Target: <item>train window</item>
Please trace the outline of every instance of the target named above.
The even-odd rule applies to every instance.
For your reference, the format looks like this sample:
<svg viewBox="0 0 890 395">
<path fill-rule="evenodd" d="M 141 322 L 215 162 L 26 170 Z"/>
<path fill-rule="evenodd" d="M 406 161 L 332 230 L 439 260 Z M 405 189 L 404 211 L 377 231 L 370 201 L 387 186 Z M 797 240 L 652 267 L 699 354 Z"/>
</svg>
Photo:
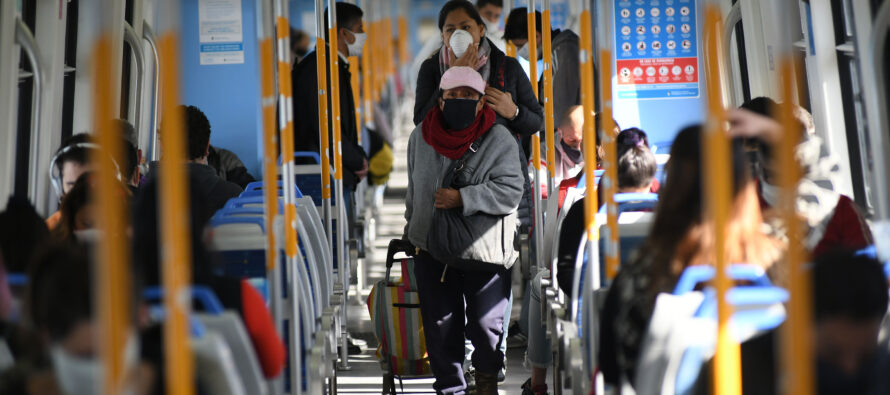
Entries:
<svg viewBox="0 0 890 395">
<path fill-rule="evenodd" d="M 847 142 L 848 150 L 851 160 L 850 166 L 855 201 L 868 212 L 871 212 L 870 194 L 868 189 L 870 176 L 871 162 L 869 158 L 869 138 L 866 128 L 866 116 L 860 82 L 858 59 L 856 51 L 854 34 L 855 30 L 851 0 L 833 0 L 831 3 L 837 49 L 837 62 L 838 72 L 841 79 L 841 90 Z"/>
<path fill-rule="evenodd" d="M 129 110 L 131 103 L 130 97 L 131 95 L 131 88 L 130 83 L 132 80 L 133 61 L 132 63 L 133 49 L 125 39 L 123 43 L 121 82 L 121 92 L 120 119 L 129 119 Z M 133 0 L 127 0 L 125 7 L 125 21 L 133 27 Z M 133 102 L 139 102 L 134 100 Z"/>
<path fill-rule="evenodd" d="M 743 97 L 743 102 L 748 102 L 751 98 L 751 92 L 749 82 L 749 73 L 747 63 L 747 58 L 745 48 L 745 40 L 743 20 L 741 17 L 734 27 L 734 35 L 736 46 L 736 53 L 738 57 L 738 61 L 736 63 L 739 69 L 739 74 L 741 81 L 741 85 Z M 739 0 L 733 0 L 733 5 L 737 4 Z"/>
<path fill-rule="evenodd" d="M 74 96 L 76 76 L 76 58 L 77 50 L 78 16 L 79 4 L 78 0 L 70 0 L 67 7 L 66 33 L 65 44 L 63 88 L 61 134 L 61 141 L 63 141 L 73 134 Z"/>
<path fill-rule="evenodd" d="M 33 72 L 30 61 L 22 49 L 19 63 L 17 128 L 14 185 L 14 194 L 21 196 L 28 196 L 31 141 L 31 124 L 33 91 L 34 87 Z M 32 33 L 36 33 L 36 2 L 26 2 L 20 3 L 21 17 Z"/>
</svg>

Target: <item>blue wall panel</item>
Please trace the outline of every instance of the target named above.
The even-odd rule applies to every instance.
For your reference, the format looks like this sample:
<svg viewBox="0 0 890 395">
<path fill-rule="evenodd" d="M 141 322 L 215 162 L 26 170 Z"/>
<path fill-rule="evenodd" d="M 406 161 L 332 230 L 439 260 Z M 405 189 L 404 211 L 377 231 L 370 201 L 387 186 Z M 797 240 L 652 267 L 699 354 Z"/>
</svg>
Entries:
<svg viewBox="0 0 890 395">
<path fill-rule="evenodd" d="M 186 0 L 182 2 L 181 47 L 181 73 L 182 104 L 198 106 L 207 116 L 211 125 L 211 144 L 234 151 L 242 160 L 251 174 L 256 177 L 261 177 L 262 139 L 261 132 L 262 127 L 257 45 L 257 31 L 255 9 L 257 0 L 242 0 L 242 27 L 244 54 L 244 64 L 208 65 L 200 65 L 198 0 Z"/>
</svg>

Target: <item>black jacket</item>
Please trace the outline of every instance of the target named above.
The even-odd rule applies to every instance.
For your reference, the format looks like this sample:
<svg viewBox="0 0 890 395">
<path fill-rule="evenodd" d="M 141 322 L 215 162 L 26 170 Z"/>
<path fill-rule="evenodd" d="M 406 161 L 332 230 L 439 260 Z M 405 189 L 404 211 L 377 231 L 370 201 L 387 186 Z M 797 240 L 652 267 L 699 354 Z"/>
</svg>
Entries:
<svg viewBox="0 0 890 395">
<path fill-rule="evenodd" d="M 239 185 L 224 180 L 217 176 L 216 171 L 212 166 L 195 163 L 188 163 L 189 182 L 195 185 L 202 195 L 193 197 L 191 199 L 198 199 L 208 208 L 210 213 L 214 213 L 225 206 L 226 202 L 231 198 L 239 196 L 243 190 Z"/>
<path fill-rule="evenodd" d="M 514 133 L 520 135 L 528 156 L 527 144 L 532 134 L 544 129 L 543 110 L 537 99 L 527 76 L 517 60 L 507 56 L 490 42 L 491 49 L 489 59 L 491 70 L 488 80 L 488 85 L 510 93 L 520 110 L 518 117 L 511 121 L 498 115 L 496 121 L 505 126 Z M 437 94 L 441 76 L 438 51 L 423 63 L 419 72 L 415 97 L 414 120 L 415 125 L 420 123 L 437 103 Z"/>
<path fill-rule="evenodd" d="M 292 71 L 294 124 L 295 130 L 295 151 L 303 151 L 320 152 L 318 109 L 317 53 L 313 51 L 304 58 Z M 342 162 L 344 170 L 343 179 L 344 184 L 347 188 L 354 189 L 358 181 L 355 172 L 362 169 L 366 158 L 364 150 L 358 143 L 356 128 L 355 105 L 351 85 L 351 75 L 348 64 L 341 58 L 339 64 L 340 105 Z M 333 134 L 332 117 L 329 116 L 329 147 L 333 147 Z M 328 93 L 328 108 L 331 109 L 331 97 Z M 330 76 L 326 92 L 330 92 Z M 331 52 L 329 50 L 327 60 L 329 65 Z M 332 150 L 329 157 L 333 160 Z"/>
</svg>

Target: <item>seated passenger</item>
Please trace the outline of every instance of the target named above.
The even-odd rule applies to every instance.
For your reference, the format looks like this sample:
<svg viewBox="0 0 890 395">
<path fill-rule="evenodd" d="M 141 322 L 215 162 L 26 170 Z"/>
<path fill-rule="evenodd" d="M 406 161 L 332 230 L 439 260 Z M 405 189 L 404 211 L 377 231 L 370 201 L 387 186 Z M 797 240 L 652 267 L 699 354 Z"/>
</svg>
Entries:
<svg viewBox="0 0 890 395">
<path fill-rule="evenodd" d="M 188 140 L 187 151 L 189 182 L 197 185 L 200 194 L 192 196 L 192 199 L 197 199 L 214 212 L 222 208 L 229 199 L 239 196 L 243 189 L 236 184 L 220 178 L 214 168 L 208 165 L 208 157 L 210 153 L 210 139 L 211 129 L 209 121 L 201 110 L 194 106 L 180 106 L 184 110 Z"/>
<path fill-rule="evenodd" d="M 651 147 L 646 133 L 641 129 L 633 127 L 622 131 L 616 139 L 617 150 L 617 157 L 621 158 L 624 151 L 633 147 L 644 146 L 651 152 Z M 657 178 L 653 178 L 649 192 L 657 194 L 660 184 Z M 657 161 L 656 163 L 656 171 L 657 169 Z"/>
<path fill-rule="evenodd" d="M 115 119 L 114 122 L 116 127 L 121 131 L 122 139 L 122 156 L 115 158 L 115 162 L 119 167 L 121 175 L 121 181 L 127 185 L 131 193 L 135 193 L 141 180 L 141 175 L 139 169 L 139 152 L 137 148 L 136 136 L 134 127 L 128 121 L 120 119 Z"/>
<path fill-rule="evenodd" d="M 33 364 L 22 361 L 20 365 L 25 371 L 23 387 L 21 393 L 98 394 L 102 389 L 99 335 L 99 325 L 95 314 L 93 276 L 88 248 L 84 245 L 64 243 L 52 246 L 40 254 L 30 275 L 31 284 L 28 294 L 28 309 L 30 321 L 44 343 L 43 348 L 52 364 L 41 364 L 39 355 L 31 356 Z M 130 338 L 124 351 L 125 372 L 123 376 L 127 386 L 136 394 L 161 393 L 163 387 L 154 380 L 158 372 L 156 366 L 140 361 L 138 343 L 135 338 Z"/>
<path fill-rule="evenodd" d="M 215 211 L 199 200 L 191 197 L 189 211 L 182 214 L 189 216 L 192 257 L 191 267 L 193 283 L 210 287 L 216 294 L 225 308 L 237 311 L 240 315 L 250 338 L 264 374 L 268 378 L 276 377 L 284 367 L 286 350 L 263 298 L 245 279 L 227 278 L 214 274 L 213 257 L 203 243 L 203 229 Z M 133 220 L 133 253 L 136 270 L 142 273 L 146 286 L 158 286 L 161 281 L 160 239 L 159 234 L 158 179 L 152 176 L 141 189 L 136 198 Z M 192 183 L 188 186 L 190 196 L 198 196 L 202 193 L 200 184 Z"/>
<path fill-rule="evenodd" d="M 637 360 L 658 293 L 671 291 L 683 270 L 688 266 L 712 264 L 714 257 L 714 243 L 710 231 L 713 225 L 704 212 L 703 183 L 700 177 L 702 166 L 701 132 L 699 127 L 690 127 L 681 131 L 675 139 L 667 167 L 667 180 L 659 192 L 659 205 L 649 235 L 640 248 L 641 253 L 622 266 L 607 295 L 600 322 L 600 335 L 599 366 L 608 384 L 620 385 L 622 377 L 632 382 L 636 375 Z M 743 262 L 768 269 L 781 257 L 782 243 L 762 232 L 762 218 L 757 198 L 756 188 L 745 163 L 740 140 L 732 140 L 732 167 L 733 199 L 725 244 L 729 262 Z"/>
<path fill-rule="evenodd" d="M 406 225 L 404 237 L 418 248 L 415 268 L 427 348 L 432 372 L 436 378 L 434 389 L 443 394 L 464 394 L 467 386 L 462 367 L 464 356 L 464 335 L 471 341 L 475 349 L 472 356 L 477 394 L 488 395 L 497 394 L 497 373 L 504 365 L 504 354 L 499 348 L 505 328 L 504 318 L 511 287 L 511 265 L 517 255 L 511 240 L 517 221 L 517 210 L 523 191 L 523 178 L 519 151 L 514 138 L 506 128 L 495 123 L 496 113 L 482 101 L 486 83 L 472 67 L 450 67 L 441 77 L 438 103 L 411 134 L 408 149 L 408 190 L 406 198 Z M 432 257 L 428 240 L 430 229 L 434 227 L 436 210 L 445 210 L 465 216 L 484 214 L 502 218 L 493 228 L 471 230 L 482 236 L 466 235 L 474 240 L 470 250 L 478 252 L 479 244 L 501 247 L 491 252 L 491 260 L 505 259 L 499 263 L 467 259 L 459 266 L 446 265 L 442 256 Z M 440 185 L 450 176 L 451 166 L 464 159 L 468 171 L 456 172 L 454 183 Z"/>
<path fill-rule="evenodd" d="M 584 116 L 582 106 L 575 105 L 570 107 L 563 115 L 557 130 L 557 135 L 559 140 L 555 147 L 555 161 L 554 168 L 555 172 L 554 177 L 557 183 L 561 183 L 564 179 L 577 177 L 584 165 L 584 159 L 582 149 Z"/>
<path fill-rule="evenodd" d="M 861 249 L 873 243 L 873 238 L 868 225 L 859 207 L 852 199 L 833 190 L 835 182 L 832 178 L 837 171 L 836 162 L 822 159 L 823 153 L 827 158 L 827 151 L 823 152 L 818 137 L 814 136 L 814 127 L 811 116 L 804 109 L 797 107 L 795 113 L 796 118 L 806 127 L 808 133 L 802 133 L 803 140 L 796 152 L 799 161 L 804 156 L 815 156 L 819 158 L 811 161 L 815 165 L 805 167 L 805 171 L 811 173 L 817 172 L 824 174 L 822 182 L 809 182 L 804 179 L 798 187 L 797 205 L 810 227 L 806 241 L 808 248 L 815 256 L 838 248 L 849 249 Z M 764 209 L 772 208 L 778 203 L 777 170 L 772 155 L 772 151 L 768 145 L 761 143 L 757 145 L 757 175 Z M 741 108 L 776 119 L 777 103 L 768 98 L 760 97 L 743 104 Z M 767 210 L 768 217 L 775 216 L 774 210 Z"/>
<path fill-rule="evenodd" d="M 882 266 L 876 260 L 848 252 L 836 251 L 818 256 L 812 267 L 813 319 L 811 334 L 814 344 L 816 392 L 820 394 L 884 394 L 889 387 L 886 366 L 881 366 L 890 356 L 890 350 L 879 348 L 878 339 L 881 321 L 887 312 L 888 304 L 888 291 Z M 778 350 L 782 341 L 782 327 L 748 340 L 741 345 L 742 389 L 744 394 L 778 394 L 781 366 Z M 710 362 L 702 367 L 695 393 L 708 394 L 713 392 L 712 379 L 713 368 Z"/>
<path fill-rule="evenodd" d="M 250 183 L 257 180 L 248 172 L 246 167 L 237 155 L 233 152 L 226 149 L 210 145 L 208 151 L 207 160 L 207 164 L 216 170 L 217 176 L 223 180 L 233 183 L 244 189 Z"/>
<path fill-rule="evenodd" d="M 52 232 L 53 238 L 58 241 L 76 241 L 78 232 L 94 228 L 96 219 L 96 208 L 94 199 L 95 193 L 95 184 L 94 173 L 90 172 L 86 172 L 80 176 L 72 189 L 70 189 L 63 199 L 59 211 L 60 215 L 58 224 Z"/>
<path fill-rule="evenodd" d="M 93 142 L 89 134 L 83 133 L 79 133 L 71 136 L 62 142 L 54 157 L 51 183 L 58 197 L 60 202 L 69 191 L 73 188 L 75 183 L 82 174 L 93 169 L 89 156 L 90 150 L 98 148 Z M 46 220 L 47 227 L 51 230 L 58 225 L 61 213 L 57 211 Z"/>
<path fill-rule="evenodd" d="M 4 212 L 0 214 L 0 253 L 7 272 L 14 273 L 27 273 L 34 254 L 49 240 L 50 233 L 44 221 L 35 210 L 28 199 L 21 197 L 11 196 L 8 201 Z"/>
<path fill-rule="evenodd" d="M 585 174 L 583 166 L 576 176 L 562 180 L 559 185 L 558 205 L 561 211 L 569 188 L 585 188 L 585 185 L 580 185 L 579 182 Z M 600 142 L 600 137 L 598 133 L 595 133 L 595 142 L 596 170 L 602 169 L 602 162 L 605 155 L 604 149 Z M 613 132 L 616 137 L 621 131 L 619 124 L 613 118 Z M 601 121 L 601 113 L 596 113 L 594 119 L 595 124 L 600 125 Z M 583 119 L 580 127 L 583 128 Z M 597 131 L 599 128 L 597 125 Z"/>
</svg>

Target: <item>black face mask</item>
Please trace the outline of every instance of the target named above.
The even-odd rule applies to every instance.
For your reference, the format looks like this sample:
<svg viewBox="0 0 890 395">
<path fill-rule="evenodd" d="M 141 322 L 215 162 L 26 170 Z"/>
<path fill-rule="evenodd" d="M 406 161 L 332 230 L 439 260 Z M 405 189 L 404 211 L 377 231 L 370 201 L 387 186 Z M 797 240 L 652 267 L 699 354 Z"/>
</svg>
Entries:
<svg viewBox="0 0 890 395">
<path fill-rule="evenodd" d="M 443 116 L 447 127 L 451 130 L 462 130 L 471 126 L 476 118 L 476 108 L 479 100 L 465 99 L 444 99 Z"/>
<path fill-rule="evenodd" d="M 571 161 L 575 163 L 579 163 L 582 158 L 582 152 L 580 149 L 576 149 L 566 144 L 564 140 L 560 139 L 560 143 L 566 155 Z"/>
<path fill-rule="evenodd" d="M 306 57 L 304 56 L 308 53 L 308 49 L 301 48 L 297 48 L 295 51 L 296 55 L 301 58 Z"/>
</svg>

